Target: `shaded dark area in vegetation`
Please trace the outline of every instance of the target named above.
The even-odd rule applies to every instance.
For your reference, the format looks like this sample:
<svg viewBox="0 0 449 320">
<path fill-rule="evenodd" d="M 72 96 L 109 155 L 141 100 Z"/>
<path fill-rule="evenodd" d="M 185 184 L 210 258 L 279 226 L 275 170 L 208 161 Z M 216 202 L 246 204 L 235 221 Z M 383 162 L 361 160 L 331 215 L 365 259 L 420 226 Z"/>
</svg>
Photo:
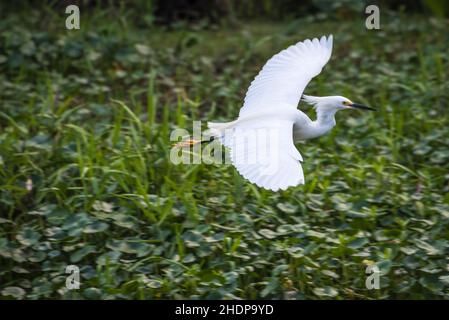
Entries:
<svg viewBox="0 0 449 320">
<path fill-rule="evenodd" d="M 81 30 L 65 30 L 65 12 L 46 5 L 30 11 L 27 5 L 2 12 L 0 23 L 0 298 L 160 299 L 165 298 L 374 299 L 448 299 L 449 288 L 448 121 L 448 21 L 437 16 L 410 15 L 394 5 L 384 9 L 381 1 L 381 30 L 366 30 L 364 8 L 330 17 L 314 0 L 304 2 L 315 8 L 284 19 L 283 14 L 294 2 L 261 1 L 267 8 L 234 10 L 238 23 L 222 24 L 202 18 L 186 23 L 181 20 L 170 22 L 170 28 L 157 22 L 152 2 L 137 1 L 133 6 L 111 0 L 110 5 L 87 2 L 88 12 L 81 11 Z M 340 94 L 379 109 L 376 114 L 337 114 L 338 125 L 329 135 L 297 146 L 304 157 L 306 185 L 277 193 L 261 190 L 243 180 L 231 165 L 173 165 L 170 161 L 170 132 L 176 128 L 190 128 L 192 120 L 231 120 L 237 116 L 246 88 L 268 58 L 296 41 L 332 33 L 335 39 L 333 56 L 322 74 L 312 81 L 305 92 L 314 95 Z M 72 264 L 81 268 L 81 289 L 67 290 L 65 267 Z M 365 267 L 375 264 L 381 269 L 380 290 L 367 290 Z M 313 110 L 302 103 L 299 107 L 313 117 Z M 260 19 L 245 20 L 260 9 Z M 264 13 L 273 13 L 271 21 L 264 21 Z"/>
<path fill-rule="evenodd" d="M 196 0 L 138 0 L 134 1 L 112 0 L 106 1 L 84 0 L 64 0 L 62 1 L 27 1 L 4 3 L 1 7 L 5 13 L 20 10 L 38 10 L 44 13 L 59 11 L 63 12 L 66 7 L 71 4 L 78 5 L 83 11 L 110 10 L 125 12 L 138 25 L 174 25 L 204 20 L 203 23 L 237 23 L 246 19 L 255 19 L 267 21 L 287 21 L 312 15 L 342 19 L 348 19 L 363 15 L 365 8 L 369 5 L 378 5 L 384 10 L 392 10 L 409 14 L 427 14 L 439 17 L 449 17 L 449 2 L 437 0 L 374 0 L 342 0 L 338 1 L 328 0 L 249 0 L 245 1 L 233 0 L 214 0 L 210 1 Z"/>
</svg>

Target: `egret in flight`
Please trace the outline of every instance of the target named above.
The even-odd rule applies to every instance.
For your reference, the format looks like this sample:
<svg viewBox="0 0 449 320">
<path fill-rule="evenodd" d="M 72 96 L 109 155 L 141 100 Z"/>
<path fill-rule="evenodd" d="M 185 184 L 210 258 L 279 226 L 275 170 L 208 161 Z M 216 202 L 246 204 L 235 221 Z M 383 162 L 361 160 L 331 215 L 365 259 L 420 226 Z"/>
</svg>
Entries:
<svg viewBox="0 0 449 320">
<path fill-rule="evenodd" d="M 333 38 L 331 34 L 330 36 L 305 40 L 289 47 L 270 58 L 252 82 L 247 92 L 237 120 L 231 122 L 221 123 L 208 122 L 211 136 L 219 141 L 229 149 L 232 163 L 243 177 L 260 187 L 276 191 L 280 189 L 284 190 L 289 187 L 304 184 L 304 174 L 301 166 L 302 156 L 295 147 L 295 143 L 301 141 L 318 137 L 328 133 L 336 124 L 335 113 L 340 110 L 358 109 L 371 110 L 375 109 L 356 103 L 342 96 L 328 96 L 320 97 L 303 95 L 304 90 L 311 79 L 318 75 L 331 57 Z M 313 105 L 318 117 L 313 121 L 304 113 L 296 108 L 301 99 L 307 103 Z"/>
</svg>

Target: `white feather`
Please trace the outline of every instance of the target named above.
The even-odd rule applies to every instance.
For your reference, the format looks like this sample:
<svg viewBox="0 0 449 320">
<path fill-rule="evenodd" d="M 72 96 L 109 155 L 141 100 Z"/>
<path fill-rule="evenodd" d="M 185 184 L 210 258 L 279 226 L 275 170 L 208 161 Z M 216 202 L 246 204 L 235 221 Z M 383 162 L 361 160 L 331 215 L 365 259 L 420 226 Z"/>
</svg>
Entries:
<svg viewBox="0 0 449 320">
<path fill-rule="evenodd" d="M 333 39 L 331 34 L 328 38 L 323 36 L 320 40 L 316 39 L 299 42 L 275 55 L 269 59 L 260 72 L 252 82 L 246 94 L 243 106 L 240 111 L 240 117 L 256 112 L 260 112 L 264 109 L 276 109 L 280 106 L 296 108 L 303 92 L 305 88 L 311 79 L 320 73 L 325 64 L 327 63 L 331 56 Z"/>
</svg>

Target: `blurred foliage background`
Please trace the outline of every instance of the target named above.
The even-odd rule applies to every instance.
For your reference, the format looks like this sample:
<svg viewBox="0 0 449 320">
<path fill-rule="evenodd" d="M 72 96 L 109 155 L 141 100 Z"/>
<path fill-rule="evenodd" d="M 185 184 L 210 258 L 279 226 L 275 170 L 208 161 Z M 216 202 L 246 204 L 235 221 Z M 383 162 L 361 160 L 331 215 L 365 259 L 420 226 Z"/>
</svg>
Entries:
<svg viewBox="0 0 449 320">
<path fill-rule="evenodd" d="M 197 20 L 205 19 L 210 23 L 234 23 L 238 20 L 252 19 L 274 21 L 286 21 L 300 17 L 318 14 L 322 16 L 331 16 L 337 18 L 346 18 L 363 15 L 365 8 L 372 3 L 384 9 L 405 12 L 411 14 L 427 14 L 446 18 L 449 14 L 449 2 L 436 0 L 377 0 L 373 1 L 363 0 L 342 0 L 338 1 L 326 0 L 249 0 L 245 1 L 231 0 L 213 0 L 209 1 L 197 0 L 136 0 L 127 2 L 122 0 L 95 1 L 89 0 L 63 0 L 61 1 L 42 1 L 37 4 L 33 1 L 23 1 L 16 3 L 3 3 L 4 14 L 8 10 L 61 10 L 71 4 L 75 4 L 83 10 L 94 10 L 98 9 L 105 10 L 112 8 L 121 9 L 126 9 L 127 16 L 132 16 L 135 23 L 144 25 L 155 24 L 169 25 L 176 24 L 180 21 L 188 21 L 193 22 Z"/>
<path fill-rule="evenodd" d="M 365 29 L 365 1 L 269 1 L 42 1 L 0 2 L 0 298 L 5 299 L 152 299 L 202 298 L 233 299 L 243 298 L 290 299 L 445 299 L 449 297 L 448 105 L 448 4 L 443 1 L 376 1 L 381 11 L 381 30 Z M 334 35 L 334 53 L 324 72 L 311 82 L 305 92 L 314 95 L 340 94 L 380 109 L 376 114 L 338 113 L 337 126 L 329 135 L 297 146 L 304 157 L 306 185 L 273 194 L 245 182 L 231 165 L 174 165 L 169 162 L 171 130 L 190 127 L 193 120 L 229 121 L 237 116 L 246 88 L 269 57 L 297 41 L 330 33 Z M 81 13 L 81 30 L 65 30 L 65 6 L 78 3 Z M 382 271 L 379 291 L 366 289 L 366 267 L 375 263 Z M 66 289 L 66 266 L 76 264 L 82 273 L 80 290 Z M 314 111 L 302 103 L 299 107 L 314 118 Z"/>
</svg>

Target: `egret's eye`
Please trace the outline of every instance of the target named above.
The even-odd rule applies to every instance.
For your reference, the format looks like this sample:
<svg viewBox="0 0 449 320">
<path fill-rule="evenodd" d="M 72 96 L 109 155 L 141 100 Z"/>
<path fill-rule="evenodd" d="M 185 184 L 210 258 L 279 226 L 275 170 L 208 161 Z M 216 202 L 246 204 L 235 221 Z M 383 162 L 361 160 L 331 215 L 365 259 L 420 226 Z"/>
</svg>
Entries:
<svg viewBox="0 0 449 320">
<path fill-rule="evenodd" d="M 346 106 L 349 106 L 350 104 L 350 102 L 348 101 L 343 101 L 342 104 Z"/>
</svg>

